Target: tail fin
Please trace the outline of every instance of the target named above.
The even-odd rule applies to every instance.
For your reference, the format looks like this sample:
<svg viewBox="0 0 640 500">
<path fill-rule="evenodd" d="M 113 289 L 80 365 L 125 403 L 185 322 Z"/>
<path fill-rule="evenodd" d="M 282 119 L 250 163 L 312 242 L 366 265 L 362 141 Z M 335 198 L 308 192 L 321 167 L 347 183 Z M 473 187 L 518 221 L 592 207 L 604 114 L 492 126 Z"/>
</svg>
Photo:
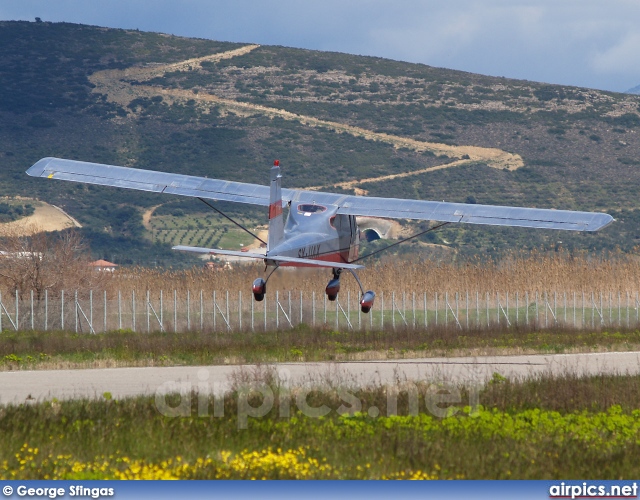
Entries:
<svg viewBox="0 0 640 500">
<path fill-rule="evenodd" d="M 275 159 L 274 164 L 270 171 L 270 194 L 269 217 L 269 226 L 267 250 L 271 249 L 278 245 L 284 238 L 284 226 L 281 191 L 281 179 L 279 161 Z"/>
</svg>

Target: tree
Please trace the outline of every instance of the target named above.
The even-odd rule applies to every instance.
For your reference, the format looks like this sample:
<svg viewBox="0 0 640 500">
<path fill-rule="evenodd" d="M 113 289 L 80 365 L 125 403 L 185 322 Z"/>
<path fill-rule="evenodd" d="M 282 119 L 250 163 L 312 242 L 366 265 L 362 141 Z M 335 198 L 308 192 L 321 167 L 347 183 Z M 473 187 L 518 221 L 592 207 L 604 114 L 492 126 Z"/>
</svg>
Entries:
<svg viewBox="0 0 640 500">
<path fill-rule="evenodd" d="M 104 273 L 95 272 L 89 265 L 90 257 L 83 240 L 76 231 L 70 230 L 54 233 L 41 231 L 36 226 L 12 226 L 0 233 L 0 284 L 5 290 L 18 293 L 21 297 L 33 291 L 35 299 L 42 299 L 46 290 L 56 296 L 63 290 L 84 290 L 99 286 L 108 278 Z"/>
</svg>

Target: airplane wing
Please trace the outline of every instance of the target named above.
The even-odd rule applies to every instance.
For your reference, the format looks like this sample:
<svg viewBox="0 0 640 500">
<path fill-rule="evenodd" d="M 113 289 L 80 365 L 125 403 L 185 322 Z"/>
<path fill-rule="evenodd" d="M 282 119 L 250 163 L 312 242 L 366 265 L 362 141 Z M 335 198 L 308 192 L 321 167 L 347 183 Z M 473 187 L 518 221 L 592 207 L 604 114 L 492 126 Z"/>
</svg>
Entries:
<svg viewBox="0 0 640 500">
<path fill-rule="evenodd" d="M 597 231 L 614 221 L 610 215 L 601 213 L 484 205 L 373 197 L 365 197 L 282 188 L 283 202 L 301 202 L 340 206 L 338 213 L 360 216 L 424 220 L 505 226 L 583 231 Z M 220 180 L 193 176 L 54 158 L 43 158 L 26 171 L 32 176 L 148 191 L 266 206 L 269 206 L 269 186 Z"/>
<path fill-rule="evenodd" d="M 43 158 L 25 172 L 31 176 L 132 189 L 151 192 L 164 193 L 194 197 L 259 205 L 269 206 L 269 187 L 261 185 L 227 181 L 194 176 L 117 166 L 54 158 Z"/>
<path fill-rule="evenodd" d="M 215 249 L 209 248 L 178 245 L 173 247 L 172 250 L 186 251 L 198 253 L 223 255 L 250 258 L 261 259 L 274 262 L 283 265 L 288 263 L 316 267 L 340 268 L 347 269 L 363 269 L 365 266 L 357 264 L 344 263 L 328 261 L 324 261 L 313 259 L 297 258 L 277 255 L 273 256 L 262 254 L 229 250 Z"/>
</svg>

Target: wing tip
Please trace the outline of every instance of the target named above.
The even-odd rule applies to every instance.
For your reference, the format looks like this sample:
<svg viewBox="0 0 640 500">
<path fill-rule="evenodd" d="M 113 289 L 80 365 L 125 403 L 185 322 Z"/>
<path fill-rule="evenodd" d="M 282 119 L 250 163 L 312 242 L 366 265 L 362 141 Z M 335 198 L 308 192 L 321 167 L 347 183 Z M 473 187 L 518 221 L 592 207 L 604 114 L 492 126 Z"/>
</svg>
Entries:
<svg viewBox="0 0 640 500">
<path fill-rule="evenodd" d="M 48 165 L 54 158 L 50 157 L 46 157 L 39 160 L 26 171 L 27 175 L 34 177 L 38 177 L 42 176 Z"/>
</svg>

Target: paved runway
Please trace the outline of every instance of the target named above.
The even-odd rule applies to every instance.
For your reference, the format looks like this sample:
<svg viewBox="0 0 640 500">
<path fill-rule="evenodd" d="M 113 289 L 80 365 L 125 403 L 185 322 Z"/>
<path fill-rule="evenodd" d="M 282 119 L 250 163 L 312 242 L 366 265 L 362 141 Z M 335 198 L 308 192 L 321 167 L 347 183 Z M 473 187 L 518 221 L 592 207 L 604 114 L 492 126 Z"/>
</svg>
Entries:
<svg viewBox="0 0 640 500">
<path fill-rule="evenodd" d="M 313 383 L 320 384 L 330 380 L 333 384 L 345 384 L 351 386 L 375 384 L 393 384 L 405 381 L 423 381 L 483 384 L 496 372 L 505 377 L 526 376 L 548 373 L 557 374 L 568 372 L 579 374 L 613 373 L 628 374 L 640 374 L 640 352 L 606 353 L 442 358 L 334 363 L 285 363 L 273 365 L 280 378 L 294 385 Z M 100 397 L 106 392 L 110 392 L 114 398 L 193 389 L 221 394 L 229 389 L 233 381 L 243 377 L 250 377 L 257 370 L 255 366 L 190 366 L 184 367 L 117 368 L 97 369 L 0 372 L 0 404 L 38 400 Z"/>
</svg>

